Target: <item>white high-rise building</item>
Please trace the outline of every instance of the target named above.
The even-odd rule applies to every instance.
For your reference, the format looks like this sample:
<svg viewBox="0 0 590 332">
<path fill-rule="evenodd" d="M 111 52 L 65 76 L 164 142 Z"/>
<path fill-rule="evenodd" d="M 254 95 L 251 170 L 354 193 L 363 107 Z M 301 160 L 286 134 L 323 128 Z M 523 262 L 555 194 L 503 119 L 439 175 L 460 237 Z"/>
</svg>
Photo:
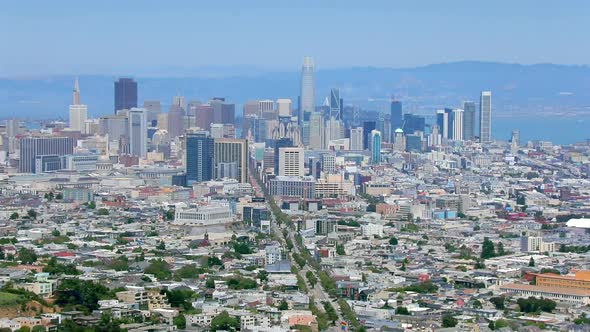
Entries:
<svg viewBox="0 0 590 332">
<path fill-rule="evenodd" d="M 304 176 L 304 149 L 301 147 L 285 147 L 283 148 L 279 148 L 279 176 Z"/>
<path fill-rule="evenodd" d="M 129 119 L 128 121 L 129 127 L 128 131 L 129 137 L 130 154 L 136 156 L 143 158 L 147 157 L 147 110 L 143 108 L 132 108 L 128 114 Z"/>
<path fill-rule="evenodd" d="M 363 127 L 359 127 L 355 128 L 351 128 L 350 131 L 350 150 L 355 150 L 362 151 L 363 149 Z"/>
<path fill-rule="evenodd" d="M 320 149 L 324 148 L 324 141 L 325 137 L 324 132 L 324 122 L 322 114 L 318 112 L 313 112 L 310 114 L 309 129 L 309 147 L 312 149 Z"/>
<path fill-rule="evenodd" d="M 277 99 L 276 103 L 277 105 L 278 116 L 290 116 L 292 111 L 292 103 L 291 99 Z"/>
<path fill-rule="evenodd" d="M 313 57 L 305 56 L 302 68 L 301 85 L 300 103 L 299 108 L 298 120 L 300 124 L 303 122 L 303 118 L 304 113 L 314 112 L 315 108 L 315 99 L 314 68 Z"/>
<path fill-rule="evenodd" d="M 492 139 L 491 135 L 492 127 L 491 129 L 492 121 L 492 103 L 491 101 L 492 95 L 491 91 L 482 91 L 480 99 L 480 142 L 485 143 L 489 143 Z"/>
<path fill-rule="evenodd" d="M 70 129 L 76 131 L 85 132 L 85 123 L 87 119 L 87 106 L 80 103 L 80 92 L 78 79 L 77 77 L 74 84 L 73 95 L 73 100 L 72 105 L 69 106 L 69 119 Z"/>
<path fill-rule="evenodd" d="M 464 110 L 460 109 L 455 109 L 452 111 L 453 121 L 453 126 L 452 139 L 458 141 L 462 141 L 464 137 L 463 132 L 463 128 L 464 128 L 463 124 L 464 118 Z"/>
</svg>

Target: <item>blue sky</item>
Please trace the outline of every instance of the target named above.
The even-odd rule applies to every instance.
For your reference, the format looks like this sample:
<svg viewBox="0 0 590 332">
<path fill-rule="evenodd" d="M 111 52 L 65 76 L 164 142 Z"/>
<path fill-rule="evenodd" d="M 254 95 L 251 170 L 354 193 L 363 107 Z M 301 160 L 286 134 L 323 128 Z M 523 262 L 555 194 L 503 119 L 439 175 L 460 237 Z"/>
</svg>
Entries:
<svg viewBox="0 0 590 332">
<path fill-rule="evenodd" d="M 3 2 L 0 12 L 0 39 L 3 45 L 0 54 L 0 74 L 37 73 L 98 73 L 159 67 L 248 66 L 271 69 L 292 70 L 299 67 L 304 55 L 313 55 L 319 68 L 358 66 L 404 67 L 463 60 L 473 60 L 530 63 L 588 64 L 590 60 L 590 45 L 588 41 L 590 2 L 581 0 L 563 1 L 502 0 L 488 1 L 378 1 L 317 0 L 313 1 L 258 1 L 254 0 L 176 1 L 125 0 L 75 1 L 20 0 Z"/>
</svg>

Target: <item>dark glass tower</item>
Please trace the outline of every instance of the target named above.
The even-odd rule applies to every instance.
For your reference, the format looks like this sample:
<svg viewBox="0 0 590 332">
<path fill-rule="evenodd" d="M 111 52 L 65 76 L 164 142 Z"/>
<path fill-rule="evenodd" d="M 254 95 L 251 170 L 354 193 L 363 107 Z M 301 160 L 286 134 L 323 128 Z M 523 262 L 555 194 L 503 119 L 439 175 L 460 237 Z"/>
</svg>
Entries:
<svg viewBox="0 0 590 332">
<path fill-rule="evenodd" d="M 403 124 L 402 104 L 401 101 L 396 100 L 392 100 L 391 102 L 390 109 L 390 116 L 391 130 L 392 132 L 399 128 L 402 128 Z"/>
<path fill-rule="evenodd" d="M 365 150 L 369 149 L 369 143 L 370 139 L 371 131 L 375 130 L 377 125 L 376 121 L 364 121 L 363 124 L 363 149 Z"/>
<path fill-rule="evenodd" d="M 130 109 L 138 106 L 137 82 L 130 78 L 121 78 L 114 83 L 114 93 L 115 97 L 114 104 L 115 111 L 125 109 Z"/>
<path fill-rule="evenodd" d="M 191 185 L 194 183 L 212 180 L 213 176 L 214 148 L 214 140 L 209 136 L 208 132 L 204 131 L 202 132 L 188 133 L 186 136 L 186 177 L 187 185 Z"/>
</svg>

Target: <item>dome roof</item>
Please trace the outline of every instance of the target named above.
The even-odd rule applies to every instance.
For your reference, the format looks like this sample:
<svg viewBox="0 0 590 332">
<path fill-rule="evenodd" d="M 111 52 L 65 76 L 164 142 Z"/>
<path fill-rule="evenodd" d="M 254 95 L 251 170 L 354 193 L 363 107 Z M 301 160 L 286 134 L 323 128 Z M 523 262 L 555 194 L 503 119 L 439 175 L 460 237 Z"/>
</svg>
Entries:
<svg viewBox="0 0 590 332">
<path fill-rule="evenodd" d="M 395 131 L 395 133 L 403 133 L 404 132 L 401 128 L 397 128 Z"/>
</svg>

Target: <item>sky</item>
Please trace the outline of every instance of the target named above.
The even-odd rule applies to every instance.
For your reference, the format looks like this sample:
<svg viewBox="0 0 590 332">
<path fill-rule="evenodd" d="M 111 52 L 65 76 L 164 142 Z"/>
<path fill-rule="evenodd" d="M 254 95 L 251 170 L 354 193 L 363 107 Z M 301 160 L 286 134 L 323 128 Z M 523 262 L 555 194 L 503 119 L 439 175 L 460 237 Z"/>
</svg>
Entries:
<svg viewBox="0 0 590 332">
<path fill-rule="evenodd" d="M 452 1 L 338 0 L 261 1 L 252 0 L 178 1 L 126 0 L 74 1 L 20 0 L 2 2 L 0 13 L 0 75 L 65 74 L 99 74 L 125 71 L 134 72 L 160 68 L 230 67 L 275 70 L 293 70 L 300 67 L 304 55 L 312 55 L 319 69 L 357 66 L 406 67 L 465 60 L 492 61 L 529 64 L 533 63 L 590 64 L 590 44 L 587 39 L 590 28 L 590 2 L 585 0 L 559 1 L 538 0 Z"/>
</svg>

